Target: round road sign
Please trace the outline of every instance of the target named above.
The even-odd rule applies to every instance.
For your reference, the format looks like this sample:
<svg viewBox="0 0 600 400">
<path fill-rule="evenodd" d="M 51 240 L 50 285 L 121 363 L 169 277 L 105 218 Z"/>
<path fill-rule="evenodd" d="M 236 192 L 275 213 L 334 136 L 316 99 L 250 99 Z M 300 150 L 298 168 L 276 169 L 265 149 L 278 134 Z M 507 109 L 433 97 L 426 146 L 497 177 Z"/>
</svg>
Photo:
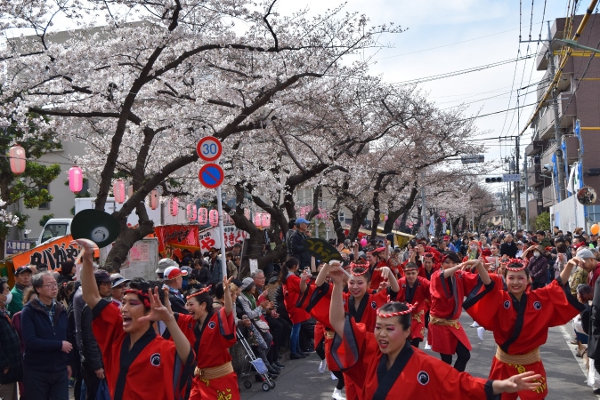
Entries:
<svg viewBox="0 0 600 400">
<path fill-rule="evenodd" d="M 212 136 L 202 138 L 197 145 L 197 153 L 201 159 L 207 162 L 212 162 L 216 160 L 221 156 L 222 152 L 222 146 L 220 141 L 216 138 Z"/>
<path fill-rule="evenodd" d="M 218 187 L 222 184 L 224 177 L 224 173 L 222 169 L 219 165 L 213 163 L 209 163 L 201 167 L 199 173 L 199 177 L 200 183 L 204 186 L 209 189 L 213 189 Z"/>
</svg>

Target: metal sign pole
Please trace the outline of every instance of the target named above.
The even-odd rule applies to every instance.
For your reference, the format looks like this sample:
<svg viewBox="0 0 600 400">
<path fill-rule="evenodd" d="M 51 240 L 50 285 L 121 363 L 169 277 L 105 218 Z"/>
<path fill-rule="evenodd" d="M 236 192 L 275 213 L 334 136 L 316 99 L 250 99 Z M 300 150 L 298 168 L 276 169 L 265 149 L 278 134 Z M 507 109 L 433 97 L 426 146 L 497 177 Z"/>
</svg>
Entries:
<svg viewBox="0 0 600 400">
<path fill-rule="evenodd" d="M 225 244 L 225 240 L 224 221 L 223 223 L 224 218 L 222 204 L 222 195 L 221 186 L 216 188 L 217 196 L 217 207 L 219 218 L 219 228 L 221 236 L 221 255 L 222 259 L 221 261 L 222 267 L 223 277 L 227 277 L 227 272 Z"/>
</svg>

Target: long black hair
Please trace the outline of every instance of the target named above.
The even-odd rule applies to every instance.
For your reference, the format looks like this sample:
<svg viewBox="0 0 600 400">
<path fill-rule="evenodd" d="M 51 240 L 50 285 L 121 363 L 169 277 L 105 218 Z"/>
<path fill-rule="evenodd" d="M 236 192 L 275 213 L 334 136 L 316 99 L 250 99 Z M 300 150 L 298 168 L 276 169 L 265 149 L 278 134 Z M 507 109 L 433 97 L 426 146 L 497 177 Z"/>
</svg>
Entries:
<svg viewBox="0 0 600 400">
<path fill-rule="evenodd" d="M 213 311 L 213 298 L 208 291 L 206 291 L 200 294 L 196 295 L 193 294 L 197 293 L 203 290 L 204 289 L 193 289 L 190 294 L 190 295 L 187 296 L 188 300 L 194 299 L 201 305 L 202 303 L 206 303 L 206 310 L 208 314 L 208 315 L 212 315 Z"/>
<path fill-rule="evenodd" d="M 284 284 L 291 269 L 298 265 L 299 265 L 299 260 L 295 258 L 291 257 L 282 264 L 278 282 L 280 285 Z"/>
</svg>

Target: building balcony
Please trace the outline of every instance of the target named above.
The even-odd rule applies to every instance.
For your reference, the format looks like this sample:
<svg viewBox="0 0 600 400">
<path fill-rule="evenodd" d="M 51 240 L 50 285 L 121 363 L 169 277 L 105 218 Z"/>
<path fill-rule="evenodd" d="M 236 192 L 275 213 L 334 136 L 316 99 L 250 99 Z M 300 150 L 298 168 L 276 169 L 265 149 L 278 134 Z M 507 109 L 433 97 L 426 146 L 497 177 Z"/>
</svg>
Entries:
<svg viewBox="0 0 600 400">
<path fill-rule="evenodd" d="M 532 140 L 532 142 L 526 147 L 525 152 L 526 156 L 535 156 L 541 154 L 541 153 L 543 149 L 543 143 L 542 141 Z"/>
<path fill-rule="evenodd" d="M 541 171 L 541 167 L 539 163 L 535 164 L 527 169 L 527 175 L 528 183 L 529 187 L 535 187 L 540 185 L 543 184 L 543 180 L 541 176 L 540 175 Z"/>
<path fill-rule="evenodd" d="M 556 196 L 555 188 L 554 185 L 549 185 L 551 186 L 544 187 L 542 191 L 542 203 L 543 207 L 549 207 L 557 203 Z"/>
<path fill-rule="evenodd" d="M 555 120 L 554 116 L 554 112 L 551 107 L 547 107 L 541 111 L 542 113 L 537 122 L 534 136 L 534 140 L 541 141 L 545 141 L 554 138 L 555 127 L 554 124 Z"/>
<path fill-rule="evenodd" d="M 552 158 L 557 149 L 557 147 L 556 143 L 551 143 L 549 147 L 545 149 L 541 156 L 540 163 L 542 169 L 545 165 L 549 164 L 552 164 Z M 551 171 L 547 174 L 551 176 Z"/>
<path fill-rule="evenodd" d="M 529 208 L 529 215 L 530 221 L 535 221 L 535 218 L 539 215 L 538 212 L 538 200 L 536 199 L 532 200 L 530 200 L 528 204 Z"/>
<path fill-rule="evenodd" d="M 579 156 L 579 142 L 578 138 L 574 135 L 566 135 L 562 137 L 566 144 L 566 152 L 567 162 L 570 166 L 574 162 L 578 160 Z"/>
<path fill-rule="evenodd" d="M 577 114 L 576 98 L 573 93 L 563 92 L 558 97 L 558 107 L 559 119 L 561 128 L 566 128 L 574 125 L 572 120 Z"/>
</svg>

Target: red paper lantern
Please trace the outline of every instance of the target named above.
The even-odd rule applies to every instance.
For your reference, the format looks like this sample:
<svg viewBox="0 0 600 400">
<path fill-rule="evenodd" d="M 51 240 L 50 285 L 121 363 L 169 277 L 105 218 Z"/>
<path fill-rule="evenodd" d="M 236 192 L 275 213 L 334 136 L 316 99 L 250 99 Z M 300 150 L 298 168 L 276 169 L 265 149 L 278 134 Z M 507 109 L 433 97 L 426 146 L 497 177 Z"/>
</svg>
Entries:
<svg viewBox="0 0 600 400">
<path fill-rule="evenodd" d="M 24 148 L 19 145 L 15 145 L 10 148 L 9 151 L 10 167 L 13 174 L 17 175 L 21 174 L 25 171 L 26 165 L 26 154 Z"/>
<path fill-rule="evenodd" d="M 116 203 L 121 204 L 123 204 L 125 200 L 125 185 L 123 180 L 122 179 L 118 179 L 114 182 L 113 187 L 113 193 Z"/>
<path fill-rule="evenodd" d="M 270 227 L 271 223 L 271 215 L 268 213 L 263 213 L 261 217 L 262 225 L 265 229 L 266 228 Z"/>
<path fill-rule="evenodd" d="M 130 198 L 132 197 L 134 192 L 133 185 L 129 185 L 127 189 L 127 197 Z"/>
<path fill-rule="evenodd" d="M 244 215 L 246 219 L 250 220 L 250 210 L 248 209 L 244 209 Z"/>
<path fill-rule="evenodd" d="M 149 197 L 150 203 L 150 207 L 152 210 L 156 210 L 158 208 L 159 198 L 158 191 L 155 189 L 153 189 L 150 193 Z"/>
<path fill-rule="evenodd" d="M 81 168 L 77 166 L 74 166 L 70 168 L 68 173 L 69 177 L 69 188 L 73 193 L 77 193 L 81 191 L 83 187 L 83 174 Z"/>
<path fill-rule="evenodd" d="M 219 225 L 219 215 L 217 210 L 211 210 L 209 213 L 209 222 L 212 227 L 215 227 Z"/>
<path fill-rule="evenodd" d="M 261 227 L 262 225 L 262 213 L 255 213 L 254 215 L 253 222 L 256 227 Z"/>
<path fill-rule="evenodd" d="M 178 214 L 179 209 L 178 200 L 177 198 L 172 198 L 170 201 L 169 207 L 170 213 L 171 216 L 176 217 Z"/>
<path fill-rule="evenodd" d="M 198 209 L 198 221 L 199 225 L 203 226 L 207 224 L 208 222 L 208 211 L 207 209 L 202 207 Z"/>
<path fill-rule="evenodd" d="M 195 221 L 197 217 L 197 208 L 196 204 L 188 204 L 186 210 L 187 208 L 187 217 L 189 221 Z"/>
</svg>

